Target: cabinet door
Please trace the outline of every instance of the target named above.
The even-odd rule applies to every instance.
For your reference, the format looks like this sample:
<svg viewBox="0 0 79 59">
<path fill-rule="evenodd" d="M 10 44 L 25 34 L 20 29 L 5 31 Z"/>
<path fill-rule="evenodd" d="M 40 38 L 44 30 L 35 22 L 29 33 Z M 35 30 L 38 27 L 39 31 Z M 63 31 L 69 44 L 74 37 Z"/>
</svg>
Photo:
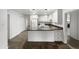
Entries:
<svg viewBox="0 0 79 59">
<path fill-rule="evenodd" d="M 62 9 L 59 9 L 58 12 L 58 24 L 62 25 Z"/>
<path fill-rule="evenodd" d="M 53 23 L 58 23 L 58 11 L 56 11 L 58 10 L 54 11 L 53 16 L 53 21 L 52 19 Z"/>
<path fill-rule="evenodd" d="M 70 33 L 71 37 L 74 37 L 72 38 L 77 39 L 77 11 L 73 11 L 75 12 L 71 12 L 71 16 L 70 27 Z"/>
<path fill-rule="evenodd" d="M 53 14 L 53 22 L 54 22 L 61 25 L 62 23 L 62 9 L 57 9 L 59 10 L 55 10 Z"/>
<path fill-rule="evenodd" d="M 64 37 L 63 36 L 63 30 L 55 30 L 54 33 L 54 37 L 55 41 L 63 41 Z"/>
</svg>

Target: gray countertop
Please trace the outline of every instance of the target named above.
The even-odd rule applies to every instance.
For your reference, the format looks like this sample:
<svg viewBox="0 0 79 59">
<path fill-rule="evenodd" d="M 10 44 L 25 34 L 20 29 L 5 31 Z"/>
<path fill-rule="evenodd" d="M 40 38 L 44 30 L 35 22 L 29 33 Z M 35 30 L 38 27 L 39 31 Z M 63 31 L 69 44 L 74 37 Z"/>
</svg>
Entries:
<svg viewBox="0 0 79 59">
<path fill-rule="evenodd" d="M 26 31 L 50 31 L 59 30 L 63 30 L 63 28 L 55 25 L 49 25 L 48 24 L 49 28 L 45 28 L 43 27 L 39 28 L 36 30 L 29 29 Z"/>
</svg>

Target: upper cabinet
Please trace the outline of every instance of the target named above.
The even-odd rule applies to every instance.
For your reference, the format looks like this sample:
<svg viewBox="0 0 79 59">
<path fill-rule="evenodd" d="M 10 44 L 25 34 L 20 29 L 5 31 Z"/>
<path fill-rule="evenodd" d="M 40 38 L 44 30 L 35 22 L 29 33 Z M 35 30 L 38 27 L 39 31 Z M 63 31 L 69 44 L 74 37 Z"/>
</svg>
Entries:
<svg viewBox="0 0 79 59">
<path fill-rule="evenodd" d="M 48 22 L 48 15 L 43 15 L 39 17 L 39 22 Z"/>
<path fill-rule="evenodd" d="M 52 22 L 55 23 L 60 24 L 61 26 L 62 22 L 62 9 L 57 9 L 59 10 L 55 10 L 53 14 Z"/>
<path fill-rule="evenodd" d="M 30 15 L 30 29 L 34 30 L 38 29 L 38 15 Z"/>
</svg>

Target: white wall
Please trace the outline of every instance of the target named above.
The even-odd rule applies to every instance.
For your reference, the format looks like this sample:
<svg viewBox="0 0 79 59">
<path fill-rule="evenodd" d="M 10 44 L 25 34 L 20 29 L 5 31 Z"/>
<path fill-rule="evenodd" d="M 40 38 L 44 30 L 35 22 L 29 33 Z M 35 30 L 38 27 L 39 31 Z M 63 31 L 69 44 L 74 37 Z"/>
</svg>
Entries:
<svg viewBox="0 0 79 59">
<path fill-rule="evenodd" d="M 30 16 L 28 15 L 26 15 L 24 16 L 25 20 L 25 27 L 27 31 L 29 24 L 30 26 Z"/>
<path fill-rule="evenodd" d="M 10 16 L 9 20 L 10 18 L 10 35 L 9 39 L 13 38 L 14 37 L 23 31 L 24 31 L 26 26 L 25 25 L 26 21 L 25 23 L 25 19 L 23 15 L 17 12 L 9 10 L 8 13 Z"/>
<path fill-rule="evenodd" d="M 8 39 L 7 32 L 8 34 L 7 30 L 8 32 L 7 27 L 7 10 L 5 9 L 0 9 L 0 49 L 4 49 L 8 48 Z"/>
</svg>

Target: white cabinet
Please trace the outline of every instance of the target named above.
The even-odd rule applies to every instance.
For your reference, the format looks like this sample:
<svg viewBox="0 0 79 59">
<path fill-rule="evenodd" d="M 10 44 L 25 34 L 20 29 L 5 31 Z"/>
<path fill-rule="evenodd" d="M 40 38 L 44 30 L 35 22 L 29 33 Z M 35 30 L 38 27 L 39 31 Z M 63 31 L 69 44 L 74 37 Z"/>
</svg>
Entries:
<svg viewBox="0 0 79 59">
<path fill-rule="evenodd" d="M 60 9 L 56 10 L 55 10 L 53 14 L 52 22 L 54 22 L 58 24 L 62 24 L 62 10 Z"/>
<path fill-rule="evenodd" d="M 34 42 L 32 41 L 36 42 L 34 41 L 39 42 L 50 42 L 59 41 L 63 41 L 63 30 L 56 30 L 54 31 L 28 31 L 28 41 L 31 41 Z"/>
<path fill-rule="evenodd" d="M 38 16 L 36 15 L 31 15 L 30 18 L 30 29 L 35 30 L 39 29 L 38 28 Z"/>
<path fill-rule="evenodd" d="M 53 22 L 57 23 L 58 21 L 57 10 L 55 10 L 53 14 L 52 22 Z"/>
<path fill-rule="evenodd" d="M 55 41 L 54 38 L 54 31 L 28 31 L 28 41 L 36 42 L 34 41 L 39 42 L 54 42 Z"/>
<path fill-rule="evenodd" d="M 41 15 L 39 18 L 39 22 L 48 22 L 49 21 L 48 16 L 49 15 Z"/>
<path fill-rule="evenodd" d="M 63 34 L 63 30 L 55 30 L 54 33 L 54 37 L 55 41 L 63 41 L 64 38 Z"/>
</svg>

